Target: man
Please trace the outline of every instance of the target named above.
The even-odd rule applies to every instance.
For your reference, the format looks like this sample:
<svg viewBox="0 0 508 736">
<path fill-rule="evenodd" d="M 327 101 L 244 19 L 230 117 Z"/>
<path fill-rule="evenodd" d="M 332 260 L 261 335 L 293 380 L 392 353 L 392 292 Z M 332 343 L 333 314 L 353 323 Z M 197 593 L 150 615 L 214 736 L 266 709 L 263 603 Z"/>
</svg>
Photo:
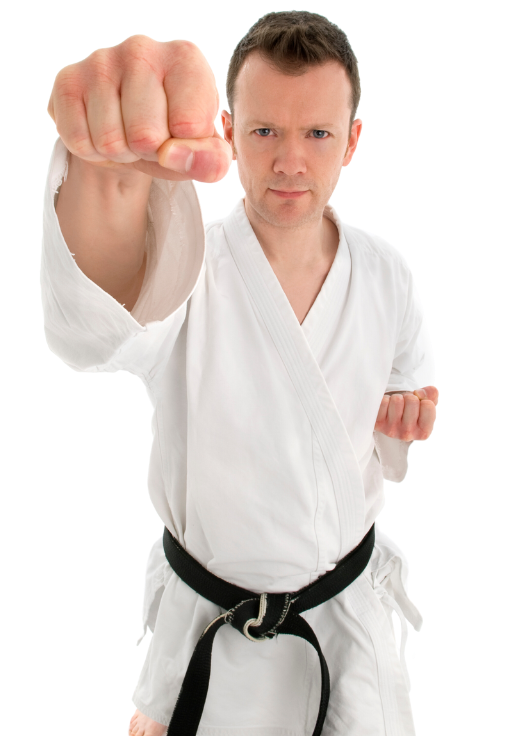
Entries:
<svg viewBox="0 0 508 736">
<path fill-rule="evenodd" d="M 393 736 L 414 734 L 403 657 L 398 658 L 391 621 L 393 610 L 419 628 L 421 618 L 405 593 L 406 566 L 401 552 L 378 531 L 374 548 L 373 523 L 383 504 L 382 478 L 403 479 L 409 442 L 428 438 L 434 425 L 437 389 L 420 384 L 427 359 L 411 274 L 401 256 L 382 240 L 344 224 L 327 204 L 343 167 L 352 161 L 363 125 L 355 116 L 360 90 L 356 59 L 343 32 L 320 15 L 297 11 L 269 14 L 257 22 L 235 49 L 226 86 L 231 113 L 223 111 L 224 140 L 214 129 L 218 98 L 212 73 L 198 49 L 187 41 L 160 43 L 135 35 L 114 48 L 101 50 L 58 73 L 47 110 L 59 129 L 46 187 L 42 280 L 47 344 L 69 365 L 79 371 L 128 370 L 143 379 L 154 405 L 154 442 L 149 475 L 149 494 L 167 530 L 152 550 L 148 568 L 145 622 L 154 632 L 134 698 L 137 707 L 128 732 L 133 736 L 208 734 Z M 204 233 L 192 179 L 213 183 L 225 175 L 233 156 L 246 194 L 227 219 L 210 224 Z M 226 604 L 206 586 L 240 590 L 238 604 Z M 322 593 L 350 565 L 356 566 L 345 587 Z M 303 607 L 311 582 L 322 600 Z M 237 623 L 249 604 L 255 613 Z M 278 610 L 270 629 L 265 622 Z M 212 673 L 208 678 L 214 636 Z"/>
</svg>

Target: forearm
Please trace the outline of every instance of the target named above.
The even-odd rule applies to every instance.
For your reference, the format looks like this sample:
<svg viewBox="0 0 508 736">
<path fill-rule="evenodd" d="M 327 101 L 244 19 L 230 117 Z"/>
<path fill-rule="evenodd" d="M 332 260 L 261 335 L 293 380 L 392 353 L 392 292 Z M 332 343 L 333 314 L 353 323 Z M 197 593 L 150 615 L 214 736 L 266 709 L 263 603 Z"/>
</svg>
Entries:
<svg viewBox="0 0 508 736">
<path fill-rule="evenodd" d="M 62 183 L 56 206 L 56 211 L 63 236 L 79 267 L 85 275 L 122 304 L 130 311 L 136 303 L 142 284 L 146 265 L 145 246 L 147 223 L 147 206 L 152 177 L 133 169 L 124 173 L 91 164 L 69 153 L 69 165 L 67 179 Z"/>
</svg>

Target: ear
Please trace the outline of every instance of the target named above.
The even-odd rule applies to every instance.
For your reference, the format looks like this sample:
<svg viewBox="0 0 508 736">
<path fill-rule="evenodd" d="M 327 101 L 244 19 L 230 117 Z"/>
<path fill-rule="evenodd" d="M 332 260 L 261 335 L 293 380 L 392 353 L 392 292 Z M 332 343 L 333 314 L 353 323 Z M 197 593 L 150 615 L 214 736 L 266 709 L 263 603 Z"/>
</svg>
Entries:
<svg viewBox="0 0 508 736">
<path fill-rule="evenodd" d="M 220 110 L 220 118 L 222 125 L 222 133 L 225 139 L 231 144 L 231 140 L 233 132 L 233 125 L 231 121 L 231 115 L 229 110 Z"/>
<path fill-rule="evenodd" d="M 348 146 L 346 151 L 346 155 L 342 164 L 342 166 L 349 166 L 352 160 L 358 146 L 359 141 L 362 134 L 363 122 L 360 118 L 356 118 L 351 129 L 351 134 L 349 137 Z"/>
<path fill-rule="evenodd" d="M 222 125 L 222 136 L 229 144 L 233 149 L 233 161 L 234 161 L 233 134 L 233 124 L 231 119 L 231 115 L 228 110 L 220 110 L 220 117 Z"/>
</svg>

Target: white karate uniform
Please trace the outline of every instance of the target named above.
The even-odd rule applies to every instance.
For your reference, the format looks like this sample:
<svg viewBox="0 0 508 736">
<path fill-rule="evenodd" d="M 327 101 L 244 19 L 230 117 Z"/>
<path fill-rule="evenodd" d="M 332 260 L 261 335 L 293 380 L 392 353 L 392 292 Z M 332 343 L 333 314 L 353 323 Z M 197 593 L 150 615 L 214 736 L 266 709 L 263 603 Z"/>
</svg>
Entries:
<svg viewBox="0 0 508 736">
<path fill-rule="evenodd" d="M 149 493 L 162 522 L 192 555 L 217 576 L 258 593 L 296 591 L 330 569 L 361 541 L 383 506 L 383 474 L 394 481 L 404 478 L 408 444 L 372 432 L 381 400 L 386 391 L 410 390 L 424 385 L 429 352 L 422 338 L 422 315 L 415 298 L 411 274 L 403 258 L 385 241 L 342 223 L 329 206 L 324 214 L 337 224 L 340 238 L 338 251 L 322 289 L 301 326 L 249 224 L 242 199 L 227 218 L 204 227 L 194 185 L 154 179 L 150 189 L 147 272 L 139 298 L 131 313 L 80 271 L 61 234 L 54 199 L 66 171 L 67 150 L 59 137 L 52 155 L 45 192 L 43 253 L 41 274 L 46 336 L 50 349 L 75 370 L 88 372 L 126 370 L 142 378 L 153 405 L 153 444 L 149 472 Z M 405 633 L 407 619 L 419 629 L 421 617 L 406 595 L 407 566 L 401 551 L 377 529 L 377 543 L 367 570 L 340 595 L 302 614 L 317 634 L 331 673 L 331 696 L 322 736 L 411 736 L 414 732 L 404 664 L 399 655 L 391 620 L 393 609 L 400 615 Z M 203 736 L 308 736 L 314 728 L 321 684 L 317 654 L 305 641 L 289 635 L 254 644 L 228 625 L 215 638 L 209 694 L 198 733 Z M 192 651 L 204 627 L 222 611 L 196 593 L 174 574 L 163 556 L 162 535 L 151 551 L 147 572 L 144 620 L 154 633 L 133 700 L 138 709 L 158 722 L 168 724 Z"/>
</svg>

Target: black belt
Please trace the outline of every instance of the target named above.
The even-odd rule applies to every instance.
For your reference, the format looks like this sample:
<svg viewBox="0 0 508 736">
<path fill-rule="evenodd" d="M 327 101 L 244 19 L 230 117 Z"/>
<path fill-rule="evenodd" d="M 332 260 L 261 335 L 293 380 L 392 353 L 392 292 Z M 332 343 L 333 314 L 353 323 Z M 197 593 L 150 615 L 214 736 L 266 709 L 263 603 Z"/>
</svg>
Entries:
<svg viewBox="0 0 508 736">
<path fill-rule="evenodd" d="M 373 551 L 375 540 L 374 524 L 361 542 L 332 569 L 307 586 L 291 593 L 266 593 L 258 594 L 230 583 L 216 576 L 205 568 L 187 552 L 165 527 L 163 539 L 164 550 L 168 562 L 176 574 L 197 593 L 226 611 L 206 627 L 197 643 L 188 666 L 166 736 L 196 736 L 206 699 L 209 683 L 213 642 L 217 631 L 226 623 L 230 624 L 252 641 L 261 641 L 272 638 L 279 634 L 288 634 L 301 637 L 314 647 L 319 657 L 321 670 L 321 696 L 318 716 L 312 736 L 317 736 L 321 734 L 327 710 L 330 692 L 330 683 L 328 667 L 313 629 L 300 614 L 336 596 L 353 582 L 365 569 Z"/>
</svg>

